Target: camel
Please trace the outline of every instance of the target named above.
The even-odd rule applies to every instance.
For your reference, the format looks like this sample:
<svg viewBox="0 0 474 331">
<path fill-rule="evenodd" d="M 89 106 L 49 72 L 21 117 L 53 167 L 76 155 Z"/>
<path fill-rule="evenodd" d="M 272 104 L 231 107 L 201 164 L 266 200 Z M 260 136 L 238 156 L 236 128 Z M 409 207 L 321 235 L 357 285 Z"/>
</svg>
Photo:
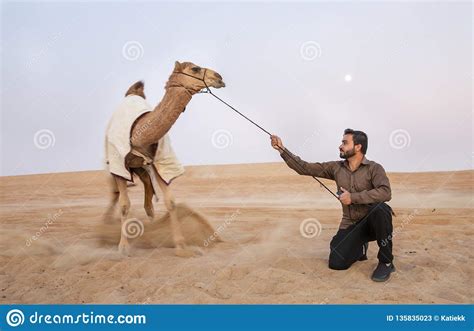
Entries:
<svg viewBox="0 0 474 331">
<path fill-rule="evenodd" d="M 165 86 L 165 94 L 162 100 L 153 110 L 142 115 L 134 122 L 130 135 L 131 151 L 125 156 L 125 163 L 132 173 L 136 174 L 144 184 L 145 191 L 144 200 L 144 207 L 149 220 L 154 221 L 154 211 L 152 201 L 153 195 L 161 190 L 164 196 L 166 208 L 170 216 L 172 238 L 177 256 L 188 257 L 194 255 L 193 251 L 187 248 L 178 219 L 178 209 L 173 195 L 167 183 L 160 177 L 152 163 L 153 157 L 156 151 L 158 142 L 170 129 L 190 101 L 193 95 L 208 87 L 220 88 L 225 87 L 222 76 L 213 70 L 201 67 L 189 62 L 180 63 L 176 60 L 174 69 Z M 114 194 L 106 215 L 110 213 L 117 200 L 120 207 L 122 230 L 118 249 L 123 255 L 128 255 L 130 250 L 128 239 L 123 230 L 131 205 L 127 190 L 127 180 L 112 173 L 113 179 L 112 185 L 117 193 Z M 135 94 L 145 98 L 143 82 L 137 82 L 130 87 L 125 96 Z"/>
</svg>

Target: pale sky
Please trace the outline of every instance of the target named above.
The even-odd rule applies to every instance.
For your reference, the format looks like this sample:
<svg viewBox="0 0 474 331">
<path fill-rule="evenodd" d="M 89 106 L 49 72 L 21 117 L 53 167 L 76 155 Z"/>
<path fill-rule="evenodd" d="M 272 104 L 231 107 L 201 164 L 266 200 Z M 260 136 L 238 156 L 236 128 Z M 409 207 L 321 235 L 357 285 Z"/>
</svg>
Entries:
<svg viewBox="0 0 474 331">
<path fill-rule="evenodd" d="M 131 83 L 145 79 L 148 102 L 155 106 L 164 94 L 164 85 L 173 68 L 175 60 L 192 62 L 215 70 L 222 75 L 227 86 L 216 93 L 271 132 L 281 136 L 286 147 L 308 161 L 337 160 L 342 131 L 348 127 L 365 131 L 370 136 L 367 158 L 381 163 L 387 171 L 422 171 L 472 169 L 472 118 L 472 4 L 443 2 L 364 2 L 246 3 L 86 2 L 67 3 L 51 2 L 2 2 L 1 175 L 12 175 L 102 169 L 104 132 L 109 119 Z M 176 154 L 184 165 L 270 162 L 281 161 L 278 153 L 271 148 L 268 137 L 207 94 L 195 96 L 170 132 Z"/>
</svg>

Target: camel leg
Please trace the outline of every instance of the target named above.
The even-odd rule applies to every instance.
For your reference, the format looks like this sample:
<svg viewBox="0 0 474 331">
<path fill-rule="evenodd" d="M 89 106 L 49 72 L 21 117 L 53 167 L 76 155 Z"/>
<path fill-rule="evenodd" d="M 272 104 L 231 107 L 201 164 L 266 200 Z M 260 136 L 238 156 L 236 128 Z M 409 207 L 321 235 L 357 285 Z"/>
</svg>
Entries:
<svg viewBox="0 0 474 331">
<path fill-rule="evenodd" d="M 167 209 L 170 214 L 171 226 L 173 241 L 175 245 L 175 255 L 182 257 L 189 257 L 194 256 L 194 253 L 186 247 L 185 241 L 181 229 L 178 218 L 178 214 L 176 206 L 174 197 L 169 187 L 160 176 L 156 174 L 155 168 L 151 165 L 143 166 L 150 176 L 151 181 L 154 186 L 158 183 L 160 190 L 164 193 L 165 204 Z M 155 186 L 155 192 L 157 189 Z"/>
<path fill-rule="evenodd" d="M 111 198 L 109 204 L 106 211 L 103 215 L 103 222 L 109 222 L 112 217 L 113 217 L 116 204 L 118 200 L 119 196 L 119 191 L 114 177 L 111 173 L 108 179 L 108 185 L 110 193 Z"/>
<path fill-rule="evenodd" d="M 152 183 L 150 177 L 147 172 L 143 169 L 142 168 L 138 168 L 134 170 L 137 174 L 144 185 L 145 194 L 144 197 L 144 208 L 149 219 L 152 223 L 154 220 L 154 210 L 152 201 L 154 193 L 154 191 Z"/>
<path fill-rule="evenodd" d="M 125 255 L 128 255 L 130 250 L 129 246 L 128 239 L 124 233 L 123 228 L 125 222 L 126 222 L 128 214 L 130 209 L 130 205 L 131 205 L 127 190 L 127 181 L 119 176 L 114 176 L 119 192 L 119 202 L 121 210 L 121 237 L 118 248 L 119 252 Z"/>
</svg>

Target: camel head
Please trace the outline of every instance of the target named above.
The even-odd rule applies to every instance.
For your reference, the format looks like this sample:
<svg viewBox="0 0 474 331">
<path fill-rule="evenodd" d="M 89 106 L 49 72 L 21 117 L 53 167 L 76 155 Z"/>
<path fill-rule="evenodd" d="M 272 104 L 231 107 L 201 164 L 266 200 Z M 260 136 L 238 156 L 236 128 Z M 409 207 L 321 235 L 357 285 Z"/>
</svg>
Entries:
<svg viewBox="0 0 474 331">
<path fill-rule="evenodd" d="M 145 100 L 146 98 L 144 92 L 144 83 L 143 81 L 139 81 L 135 83 L 127 90 L 125 96 L 132 95 L 137 95 L 143 97 Z"/>
<path fill-rule="evenodd" d="M 211 69 L 202 67 L 190 62 L 181 62 L 176 61 L 172 76 L 174 82 L 184 87 L 189 90 L 196 92 L 198 92 L 206 87 L 203 81 L 210 87 L 219 88 L 225 87 L 222 76 L 218 73 Z"/>
</svg>

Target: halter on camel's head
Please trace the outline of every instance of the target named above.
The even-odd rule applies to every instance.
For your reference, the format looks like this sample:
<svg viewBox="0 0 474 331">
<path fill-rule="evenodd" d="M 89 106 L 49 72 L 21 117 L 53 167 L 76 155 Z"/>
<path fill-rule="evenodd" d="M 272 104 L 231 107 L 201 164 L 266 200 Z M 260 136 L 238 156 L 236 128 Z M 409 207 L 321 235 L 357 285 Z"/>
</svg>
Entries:
<svg viewBox="0 0 474 331">
<path fill-rule="evenodd" d="M 225 87 L 225 84 L 221 75 L 212 69 L 201 67 L 191 62 L 181 62 L 175 61 L 175 67 L 167 83 L 165 88 L 176 87 L 184 87 L 189 93 L 194 94 L 199 92 L 204 89 L 208 89 L 209 87 L 220 88 Z"/>
<path fill-rule="evenodd" d="M 166 89 L 172 87 L 183 87 L 192 95 L 201 91 L 202 90 L 208 90 L 209 87 L 220 88 L 225 87 L 225 84 L 221 75 L 212 69 L 200 67 L 191 62 L 181 62 L 176 61 L 174 69 L 165 87 Z M 146 98 L 144 91 L 144 81 L 139 81 L 130 86 L 125 95 L 125 96 L 136 95 Z"/>
</svg>

